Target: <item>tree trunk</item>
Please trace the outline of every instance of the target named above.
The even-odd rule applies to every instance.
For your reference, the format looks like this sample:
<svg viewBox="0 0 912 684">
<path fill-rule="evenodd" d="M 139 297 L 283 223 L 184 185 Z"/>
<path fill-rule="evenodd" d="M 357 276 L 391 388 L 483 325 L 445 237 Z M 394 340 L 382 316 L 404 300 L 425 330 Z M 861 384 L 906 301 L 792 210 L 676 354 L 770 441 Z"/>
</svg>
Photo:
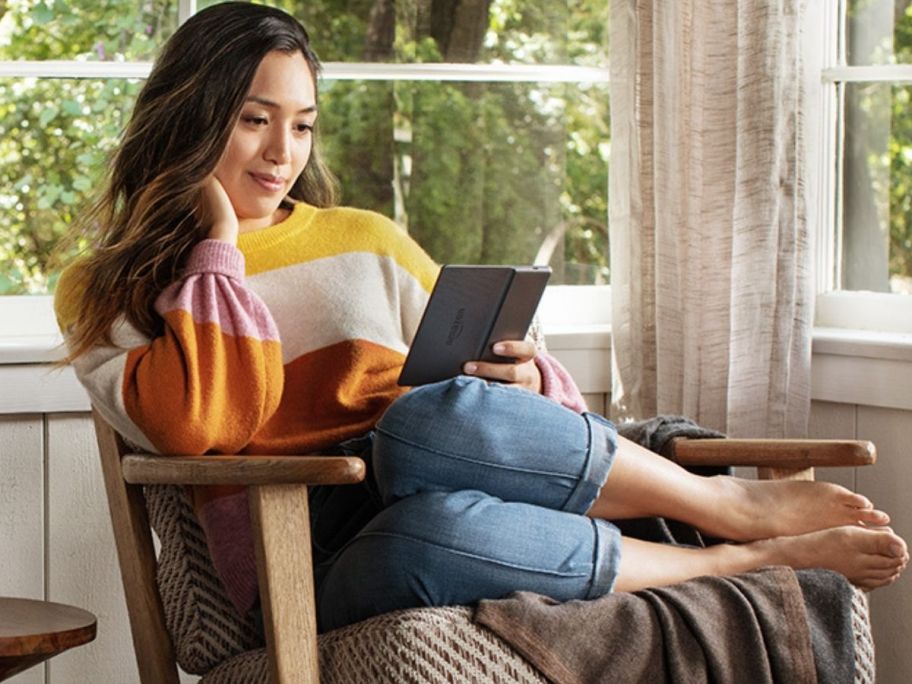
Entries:
<svg viewBox="0 0 912 684">
<path fill-rule="evenodd" d="M 435 40 L 446 62 L 471 63 L 477 61 L 487 29 L 491 0 L 433 0 L 431 4 L 430 29 L 431 35 Z"/>
<path fill-rule="evenodd" d="M 363 53 L 363 59 L 368 62 L 377 62 L 392 61 L 396 27 L 396 12 L 393 0 L 375 0 L 370 12 Z"/>
</svg>

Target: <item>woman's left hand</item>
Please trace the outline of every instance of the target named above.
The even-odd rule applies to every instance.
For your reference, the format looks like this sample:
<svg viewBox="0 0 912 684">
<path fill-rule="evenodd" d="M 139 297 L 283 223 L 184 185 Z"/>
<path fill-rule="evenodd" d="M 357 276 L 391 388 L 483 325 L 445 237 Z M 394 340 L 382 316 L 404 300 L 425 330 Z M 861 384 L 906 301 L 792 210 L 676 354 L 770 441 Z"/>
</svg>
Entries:
<svg viewBox="0 0 912 684">
<path fill-rule="evenodd" d="M 497 363 L 478 361 L 467 362 L 462 369 L 465 374 L 481 377 L 519 386 L 537 393 L 541 393 L 542 381 L 540 372 L 534 360 L 537 350 L 534 344 L 528 341 L 503 341 L 495 344 L 493 348 L 495 354 L 516 359 L 514 363 L 507 362 Z"/>
</svg>

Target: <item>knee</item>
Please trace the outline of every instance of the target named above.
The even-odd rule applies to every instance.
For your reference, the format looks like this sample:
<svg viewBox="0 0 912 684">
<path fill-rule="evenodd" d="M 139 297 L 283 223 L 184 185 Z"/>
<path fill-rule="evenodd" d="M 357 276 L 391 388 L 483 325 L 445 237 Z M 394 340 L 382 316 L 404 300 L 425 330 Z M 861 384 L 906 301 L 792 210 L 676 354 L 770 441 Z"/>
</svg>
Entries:
<svg viewBox="0 0 912 684">
<path fill-rule="evenodd" d="M 477 394 L 476 386 L 485 384 L 483 379 L 460 377 L 414 388 L 393 402 L 377 423 L 372 452 L 372 460 L 376 480 L 385 505 L 419 492 L 440 491 L 446 488 L 444 480 L 449 473 L 442 473 L 454 464 L 450 461 L 441 462 L 441 458 L 452 454 L 453 449 L 457 448 L 456 435 L 469 433 L 475 413 L 467 408 L 466 388 Z"/>
<path fill-rule="evenodd" d="M 432 426 L 435 431 L 442 425 L 452 420 L 458 421 L 464 419 L 472 404 L 477 403 L 479 395 L 483 394 L 488 383 L 482 379 L 464 376 L 454 378 L 413 388 L 395 400 L 388 408 L 378 422 L 378 429 L 394 434 L 420 435 L 425 432 Z"/>
</svg>

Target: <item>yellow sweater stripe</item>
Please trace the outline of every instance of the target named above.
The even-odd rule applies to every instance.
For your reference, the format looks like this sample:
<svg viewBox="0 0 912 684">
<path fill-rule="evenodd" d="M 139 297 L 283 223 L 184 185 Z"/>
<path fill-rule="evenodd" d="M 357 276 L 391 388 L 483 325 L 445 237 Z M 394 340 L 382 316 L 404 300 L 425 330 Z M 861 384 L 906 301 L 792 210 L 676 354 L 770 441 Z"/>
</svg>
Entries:
<svg viewBox="0 0 912 684">
<path fill-rule="evenodd" d="M 414 241 L 408 239 L 402 228 L 392 221 L 373 212 L 343 207 L 322 210 L 299 202 L 285 221 L 269 228 L 242 234 L 239 238 L 238 247 L 246 256 L 246 271 L 249 276 L 299 263 L 354 252 L 365 252 L 390 258 L 419 281 L 422 287 L 429 292 L 433 286 L 437 271 L 429 272 L 427 266 L 429 258 Z"/>
</svg>

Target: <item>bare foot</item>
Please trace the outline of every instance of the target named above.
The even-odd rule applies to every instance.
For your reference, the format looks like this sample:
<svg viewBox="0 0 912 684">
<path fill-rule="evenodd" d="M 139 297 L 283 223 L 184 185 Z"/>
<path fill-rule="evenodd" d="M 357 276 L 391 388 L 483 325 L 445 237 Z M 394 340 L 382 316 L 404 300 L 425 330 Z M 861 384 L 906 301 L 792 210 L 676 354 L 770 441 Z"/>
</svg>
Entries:
<svg viewBox="0 0 912 684">
<path fill-rule="evenodd" d="M 707 479 L 707 484 L 716 490 L 713 496 L 719 515 L 699 526 L 706 533 L 734 541 L 749 541 L 795 535 L 848 525 L 883 526 L 890 522 L 888 514 L 875 509 L 867 498 L 833 483 L 802 481 L 759 481 L 720 476 Z"/>
<path fill-rule="evenodd" d="M 796 569 L 821 567 L 841 573 L 853 584 L 863 589 L 869 590 L 888 585 L 896 580 L 908 564 L 909 554 L 905 542 L 888 528 L 870 529 L 853 524 L 794 536 L 760 541 L 748 545 L 768 554 L 773 563 L 791 566 Z"/>
<path fill-rule="evenodd" d="M 746 572 L 768 565 L 785 565 L 795 569 L 824 568 L 841 573 L 853 584 L 863 589 L 870 590 L 890 584 L 898 578 L 909 562 L 907 543 L 888 528 L 871 528 L 855 525 L 847 525 L 798 535 L 760 540 L 742 544 L 721 544 L 699 549 L 661 544 L 623 537 L 621 554 L 615 591 L 633 591 L 644 588 L 672 584 L 703 575 L 723 576 Z"/>
</svg>

